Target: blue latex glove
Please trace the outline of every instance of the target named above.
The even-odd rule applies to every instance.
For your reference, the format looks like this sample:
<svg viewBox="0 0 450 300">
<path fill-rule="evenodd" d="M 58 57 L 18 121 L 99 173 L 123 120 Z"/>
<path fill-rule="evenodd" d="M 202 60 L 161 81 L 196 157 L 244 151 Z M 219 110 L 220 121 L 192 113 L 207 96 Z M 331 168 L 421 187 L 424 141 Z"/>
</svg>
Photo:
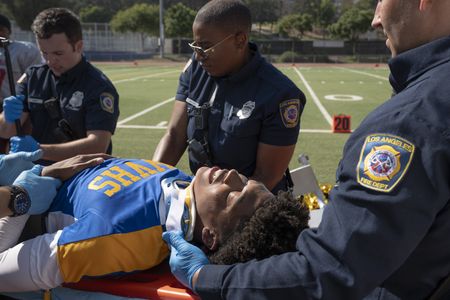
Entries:
<svg viewBox="0 0 450 300">
<path fill-rule="evenodd" d="M 39 165 L 35 165 L 31 170 L 23 171 L 19 176 L 14 182 L 13 185 L 18 185 L 25 189 L 28 193 L 30 197 L 31 201 L 31 206 L 28 212 L 28 214 L 32 215 L 44 213 L 50 206 L 57 193 L 57 189 L 59 188 L 62 183 L 59 179 L 56 179 L 52 177 L 40 176 L 43 166 Z"/>
<path fill-rule="evenodd" d="M 31 136 L 29 135 L 25 135 L 27 136 L 13 136 L 10 140 L 10 153 L 15 153 L 23 151 L 28 152 L 32 152 L 37 150 L 40 149 L 40 144 Z"/>
<path fill-rule="evenodd" d="M 12 96 L 8 97 L 3 100 L 3 106 L 4 116 L 7 122 L 12 123 L 16 122 L 15 121 L 15 120 L 20 119 L 21 116 L 23 111 L 24 104 L 23 104 L 25 97 L 22 95 L 18 95 L 16 96 Z"/>
<path fill-rule="evenodd" d="M 42 150 L 38 150 L 33 152 L 21 152 L 5 155 L 0 155 L 0 186 L 11 185 L 20 173 L 23 171 L 31 169 L 35 165 L 31 162 L 38 160 L 42 157 Z"/>
<path fill-rule="evenodd" d="M 182 231 L 168 231 L 163 233 L 162 238 L 171 246 L 170 263 L 171 271 L 176 278 L 184 285 L 192 290 L 193 290 L 192 283 L 192 279 L 197 270 L 201 268 L 205 265 L 209 264 L 209 261 L 202 250 L 184 240 Z"/>
</svg>

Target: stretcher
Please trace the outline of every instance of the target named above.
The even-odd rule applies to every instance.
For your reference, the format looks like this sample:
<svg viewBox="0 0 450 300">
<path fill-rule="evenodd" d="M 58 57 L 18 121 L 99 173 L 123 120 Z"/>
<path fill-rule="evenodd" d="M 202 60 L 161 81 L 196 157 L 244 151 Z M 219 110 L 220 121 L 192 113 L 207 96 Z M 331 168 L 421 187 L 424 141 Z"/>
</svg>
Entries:
<svg viewBox="0 0 450 300">
<path fill-rule="evenodd" d="M 167 261 L 149 270 L 124 275 L 117 278 L 112 278 L 92 279 L 86 278 L 76 283 L 64 284 L 64 287 L 80 290 L 95 292 L 100 292 L 124 297 L 148 299 L 175 300 L 175 299 L 184 300 L 200 299 L 198 296 L 178 282 L 176 278 L 172 275 Z"/>
</svg>

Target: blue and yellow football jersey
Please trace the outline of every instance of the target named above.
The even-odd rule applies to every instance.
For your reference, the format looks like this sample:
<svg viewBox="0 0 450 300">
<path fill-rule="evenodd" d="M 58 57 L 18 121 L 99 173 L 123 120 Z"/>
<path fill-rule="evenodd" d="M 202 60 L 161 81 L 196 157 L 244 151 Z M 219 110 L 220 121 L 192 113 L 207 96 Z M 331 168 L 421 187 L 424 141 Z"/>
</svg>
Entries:
<svg viewBox="0 0 450 300">
<path fill-rule="evenodd" d="M 195 213 L 190 200 L 189 184 L 193 178 L 171 166 L 147 160 L 127 159 L 110 159 L 95 167 L 82 171 L 62 186 L 49 211 L 49 220 L 56 215 L 62 215 L 66 219 L 72 219 L 63 230 L 58 242 L 58 263 L 65 282 L 76 282 L 84 276 L 100 276 L 120 272 L 128 272 L 147 269 L 160 263 L 168 254 L 169 249 L 161 237 L 169 219 L 174 219 L 179 223 L 171 227 L 182 229 L 186 233 L 188 226 L 192 230 Z"/>
</svg>

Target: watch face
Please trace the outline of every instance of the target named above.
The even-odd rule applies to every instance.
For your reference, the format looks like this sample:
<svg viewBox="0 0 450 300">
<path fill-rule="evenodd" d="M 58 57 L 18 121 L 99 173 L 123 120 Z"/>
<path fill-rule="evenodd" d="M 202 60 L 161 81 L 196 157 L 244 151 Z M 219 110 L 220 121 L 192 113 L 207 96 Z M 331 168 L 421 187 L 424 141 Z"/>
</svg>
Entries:
<svg viewBox="0 0 450 300">
<path fill-rule="evenodd" d="M 21 215 L 27 213 L 31 205 L 30 201 L 28 197 L 22 193 L 16 195 L 14 203 L 15 214 Z"/>
</svg>

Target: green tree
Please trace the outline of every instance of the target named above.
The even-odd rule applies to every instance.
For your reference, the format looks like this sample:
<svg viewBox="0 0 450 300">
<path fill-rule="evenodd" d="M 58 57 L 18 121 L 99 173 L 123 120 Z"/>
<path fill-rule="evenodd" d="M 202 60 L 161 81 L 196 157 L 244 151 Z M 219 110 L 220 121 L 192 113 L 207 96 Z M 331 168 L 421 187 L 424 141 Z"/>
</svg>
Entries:
<svg viewBox="0 0 450 300">
<path fill-rule="evenodd" d="M 136 4 L 131 7 L 125 10 L 121 10 L 115 14 L 110 23 L 113 30 L 120 32 L 134 32 L 143 33 L 151 35 L 158 36 L 159 34 L 159 7 L 155 5 L 141 4 Z"/>
<path fill-rule="evenodd" d="M 263 23 L 270 23 L 272 24 L 277 21 L 280 16 L 280 2 L 272 0 L 246 0 L 244 1 L 250 9 L 252 16 L 252 21 L 259 24 L 259 31 L 261 31 L 261 27 Z"/>
<path fill-rule="evenodd" d="M 113 31 L 122 32 L 133 32 L 140 33 L 141 36 L 142 48 L 144 47 L 144 40 L 146 35 L 155 36 L 159 36 L 159 6 L 154 5 L 142 4 L 136 4 L 131 7 L 125 10 L 121 10 L 115 14 L 110 23 L 111 27 Z"/>
<path fill-rule="evenodd" d="M 8 9 L 16 23 L 21 29 L 26 30 L 30 30 L 31 25 L 34 19 L 38 13 L 47 8 L 52 7 L 59 7 L 64 6 L 64 1 L 54 0 L 2 0 Z"/>
<path fill-rule="evenodd" d="M 314 25 L 315 25 L 321 30 L 323 35 L 327 34 L 326 33 L 326 28 L 333 23 L 335 19 L 336 9 L 335 4 L 330 0 L 311 0 L 305 3 L 305 8 L 306 12 L 312 16 Z"/>
<path fill-rule="evenodd" d="M 174 37 L 178 38 L 178 55 L 181 51 L 181 37 L 192 37 L 192 25 L 196 15 L 195 11 L 181 3 L 177 3 L 169 8 L 166 12 L 164 18 L 165 30 L 166 34 L 170 37 Z"/>
<path fill-rule="evenodd" d="M 374 11 L 377 4 L 378 0 L 361 0 L 356 3 L 356 7 L 361 9 L 365 9 L 369 10 Z"/>
<path fill-rule="evenodd" d="M 349 40 L 353 42 L 353 55 L 356 51 L 356 44 L 355 42 L 359 39 L 359 35 L 368 31 L 371 27 L 371 21 L 374 13 L 370 10 L 362 10 L 356 7 L 353 7 L 344 12 L 337 22 L 331 25 L 329 29 L 332 35 L 336 37 Z"/>
<path fill-rule="evenodd" d="M 13 17 L 8 8 L 6 4 L 4 3 L 0 3 L 0 14 L 4 15 L 9 18 L 12 18 Z"/>
<path fill-rule="evenodd" d="M 79 14 L 81 22 L 104 23 L 109 23 L 112 18 L 112 13 L 109 9 L 95 5 L 91 6 L 89 6 L 81 9 Z"/>
<path fill-rule="evenodd" d="M 311 15 L 307 14 L 293 14 L 282 17 L 277 24 L 277 31 L 280 35 L 285 36 L 289 36 L 296 37 L 301 39 L 306 31 L 311 31 L 313 22 Z"/>
</svg>

